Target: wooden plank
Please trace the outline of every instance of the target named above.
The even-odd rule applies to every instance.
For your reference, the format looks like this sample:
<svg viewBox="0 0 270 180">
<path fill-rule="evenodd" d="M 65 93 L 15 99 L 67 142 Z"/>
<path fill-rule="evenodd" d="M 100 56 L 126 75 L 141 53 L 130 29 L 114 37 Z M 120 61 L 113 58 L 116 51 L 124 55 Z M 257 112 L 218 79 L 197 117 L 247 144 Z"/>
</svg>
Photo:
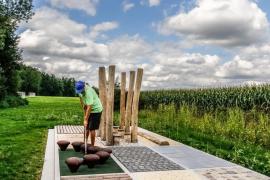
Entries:
<svg viewBox="0 0 270 180">
<path fill-rule="evenodd" d="M 58 126 L 59 130 L 59 134 L 63 134 L 63 131 L 62 126 Z"/>
<path fill-rule="evenodd" d="M 70 129 L 69 125 L 65 125 L 66 130 L 66 134 L 70 134 Z"/>
<path fill-rule="evenodd" d="M 54 179 L 54 173 L 55 175 L 54 168 L 54 145 L 55 141 L 54 136 L 54 131 L 58 131 L 57 130 L 57 127 L 55 130 L 53 129 L 49 129 L 48 132 L 46 148 L 45 153 L 44 162 L 42 171 L 41 180 L 45 180 Z"/>
<path fill-rule="evenodd" d="M 115 67 L 116 66 L 112 65 L 110 66 L 109 67 L 109 82 L 107 98 L 106 117 L 106 145 L 113 145 L 113 120 L 114 102 L 114 94 L 115 76 Z"/>
<path fill-rule="evenodd" d="M 101 101 L 103 107 L 103 111 L 101 116 L 101 120 L 100 124 L 99 133 L 98 135 L 100 136 L 102 140 L 106 140 L 106 109 L 107 103 L 106 101 L 107 97 L 106 78 L 106 74 L 105 67 L 99 67 L 99 97 Z"/>
<path fill-rule="evenodd" d="M 71 133 L 73 134 L 77 133 L 74 131 L 74 127 L 70 125 Z"/>
<path fill-rule="evenodd" d="M 157 144 L 161 146 L 169 145 L 169 142 L 165 140 L 157 138 L 157 137 L 151 135 L 144 132 L 138 132 L 139 135 Z"/>
<path fill-rule="evenodd" d="M 137 74 L 135 86 L 133 99 L 132 108 L 132 113 L 131 117 L 132 123 L 131 140 L 131 142 L 136 143 L 138 140 L 138 118 L 139 100 L 140 92 L 142 81 L 143 74 L 143 70 L 142 68 L 138 68 L 137 70 Z"/>
<path fill-rule="evenodd" d="M 83 126 L 79 126 L 80 132 L 80 134 L 83 134 L 84 128 Z"/>
<path fill-rule="evenodd" d="M 56 126 L 57 132 L 57 134 L 61 134 L 61 131 L 60 126 Z"/>
<path fill-rule="evenodd" d="M 122 72 L 121 75 L 121 89 L 120 104 L 120 129 L 123 129 L 125 125 L 125 110 L 126 106 L 125 108 L 126 104 L 125 106 L 126 102 L 126 72 Z"/>
<path fill-rule="evenodd" d="M 70 125 L 71 133 L 74 134 L 75 134 L 73 126 Z"/>
<path fill-rule="evenodd" d="M 130 124 L 131 120 L 132 106 L 132 102 L 134 87 L 135 75 L 135 71 L 130 71 L 129 86 L 127 100 L 125 115 L 125 132 L 130 132 Z"/>
<path fill-rule="evenodd" d="M 76 134 L 75 129 L 74 131 L 74 126 L 72 126 L 70 125 L 71 130 L 72 134 Z"/>
<path fill-rule="evenodd" d="M 66 126 L 65 125 L 63 126 L 64 130 L 64 134 L 67 134 L 67 130 L 68 131 Z"/>
</svg>

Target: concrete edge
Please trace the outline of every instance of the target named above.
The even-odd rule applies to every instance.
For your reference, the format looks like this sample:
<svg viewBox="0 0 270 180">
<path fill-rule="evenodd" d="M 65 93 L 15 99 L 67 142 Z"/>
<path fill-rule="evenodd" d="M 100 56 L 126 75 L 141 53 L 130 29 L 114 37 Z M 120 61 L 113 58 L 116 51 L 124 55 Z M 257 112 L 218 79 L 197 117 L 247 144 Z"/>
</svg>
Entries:
<svg viewBox="0 0 270 180">
<path fill-rule="evenodd" d="M 115 176 L 121 175 L 125 175 L 128 173 L 109 173 L 105 174 L 100 174 L 86 175 L 76 175 L 76 178 L 79 178 L 77 179 L 82 178 L 95 178 L 101 176 L 112 176 L 116 175 Z M 69 179 L 70 178 L 74 178 L 74 176 L 61 176 L 61 180 Z"/>
<path fill-rule="evenodd" d="M 48 133 L 46 147 L 44 161 L 42 170 L 41 179 L 42 180 L 50 180 L 54 178 L 54 129 L 48 129 Z"/>
<path fill-rule="evenodd" d="M 56 180 L 60 180 L 60 168 L 59 159 L 59 155 L 57 143 L 57 138 L 56 125 L 54 128 L 55 139 L 54 142 L 54 154 L 55 154 L 54 158 L 55 156 L 54 163 L 55 161 L 54 166 L 55 170 L 54 173 L 55 171 L 54 176 L 55 176 L 54 179 Z"/>
</svg>

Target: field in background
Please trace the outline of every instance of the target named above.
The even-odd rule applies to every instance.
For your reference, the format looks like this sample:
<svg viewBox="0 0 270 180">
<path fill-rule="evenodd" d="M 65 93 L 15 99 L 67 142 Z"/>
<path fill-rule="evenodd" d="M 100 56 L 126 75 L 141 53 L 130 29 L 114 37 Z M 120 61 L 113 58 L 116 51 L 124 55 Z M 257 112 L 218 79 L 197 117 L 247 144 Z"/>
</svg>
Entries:
<svg viewBox="0 0 270 180">
<path fill-rule="evenodd" d="M 270 83 L 258 86 L 228 87 L 213 88 L 193 89 L 167 90 L 145 91 L 141 93 L 140 104 L 140 126 L 205 151 L 215 155 L 239 164 L 259 172 L 270 175 Z"/>
<path fill-rule="evenodd" d="M 254 108 L 243 110 L 239 107 L 217 108 L 202 110 L 200 106 L 169 103 L 155 103 L 155 105 L 149 104 L 142 109 L 139 114 L 139 126 L 161 134 L 184 143 L 218 156 L 243 165 L 249 168 L 270 176 L 270 141 L 269 112 L 258 108 Z M 34 97 L 29 99 L 29 105 L 23 107 L 4 109 L 0 109 L 0 179 L 39 179 L 42 168 L 45 148 L 47 137 L 47 129 L 59 124 L 82 124 L 82 113 L 78 98 L 58 97 Z M 115 112 L 115 122 L 118 123 L 119 117 L 119 113 Z M 266 100 L 270 97 L 267 93 Z"/>
<path fill-rule="evenodd" d="M 140 113 L 139 126 L 167 137 L 202 150 L 209 153 L 228 160 L 267 175 L 270 176 L 270 133 L 269 116 L 261 112 L 253 111 L 247 113 L 238 108 L 229 109 L 225 112 L 205 113 L 199 116 L 196 107 L 181 106 L 177 111 L 174 106 L 164 105 L 155 110 L 141 110 Z M 249 116 L 250 122 L 244 120 Z"/>
</svg>

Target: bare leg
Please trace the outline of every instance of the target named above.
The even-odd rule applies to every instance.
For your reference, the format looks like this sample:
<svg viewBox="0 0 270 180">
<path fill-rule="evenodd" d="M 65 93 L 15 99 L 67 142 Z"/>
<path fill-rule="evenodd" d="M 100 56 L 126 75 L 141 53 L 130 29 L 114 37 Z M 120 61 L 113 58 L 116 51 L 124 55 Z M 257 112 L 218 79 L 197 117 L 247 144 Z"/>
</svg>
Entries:
<svg viewBox="0 0 270 180">
<path fill-rule="evenodd" d="M 88 141 L 89 133 L 89 129 L 87 129 L 86 134 L 86 144 Z"/>
<path fill-rule="evenodd" d="M 95 138 L 96 134 L 95 130 L 92 130 L 90 131 L 91 135 L 91 145 L 94 146 L 95 142 Z"/>
</svg>

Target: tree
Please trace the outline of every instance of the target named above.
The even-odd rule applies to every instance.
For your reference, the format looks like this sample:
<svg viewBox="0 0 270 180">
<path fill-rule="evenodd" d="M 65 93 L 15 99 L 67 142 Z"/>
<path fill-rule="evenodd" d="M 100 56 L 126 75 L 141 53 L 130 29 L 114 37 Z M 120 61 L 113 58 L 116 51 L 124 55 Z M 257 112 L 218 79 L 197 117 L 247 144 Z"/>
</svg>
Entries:
<svg viewBox="0 0 270 180">
<path fill-rule="evenodd" d="M 21 65 L 21 70 L 19 71 L 20 79 L 20 86 L 19 90 L 22 91 L 26 92 L 28 94 L 29 92 L 33 92 L 38 93 L 40 88 L 41 78 L 41 72 L 40 72 L 36 69 L 32 67 Z"/>
<path fill-rule="evenodd" d="M 6 95 L 6 89 L 4 83 L 5 85 L 5 78 L 2 74 L 2 70 L 0 66 L 0 101 L 3 100 Z"/>
<path fill-rule="evenodd" d="M 63 85 L 63 96 L 65 96 L 74 97 L 75 95 L 75 87 L 74 89 L 75 79 L 73 78 L 67 78 L 63 77 L 62 79 Z"/>
<path fill-rule="evenodd" d="M 18 37 L 15 32 L 17 28 L 18 23 L 22 21 L 27 20 L 32 16 L 32 0 L 0 0 L 0 67 L 2 71 L 1 76 L 6 81 L 3 81 L 3 85 L 6 89 L 8 94 L 15 95 L 18 89 L 19 82 L 18 75 L 17 71 L 19 67 L 19 63 L 21 60 L 21 52 L 18 48 Z"/>
</svg>

